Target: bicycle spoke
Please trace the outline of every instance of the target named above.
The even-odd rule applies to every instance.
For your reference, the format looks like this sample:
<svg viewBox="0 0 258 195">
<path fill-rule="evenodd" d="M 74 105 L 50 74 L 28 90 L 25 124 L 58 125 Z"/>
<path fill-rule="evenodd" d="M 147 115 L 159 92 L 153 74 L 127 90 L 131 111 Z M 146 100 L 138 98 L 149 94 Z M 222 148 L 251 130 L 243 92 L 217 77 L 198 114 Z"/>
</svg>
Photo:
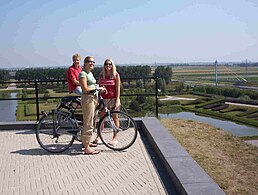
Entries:
<svg viewBox="0 0 258 195">
<path fill-rule="evenodd" d="M 67 116 L 62 114 L 63 113 L 50 113 L 46 115 L 42 117 L 42 118 L 37 126 L 36 135 L 36 137 L 41 147 L 50 152 L 56 153 L 65 151 L 66 150 L 71 146 L 74 140 L 74 136 L 72 132 L 78 132 L 78 130 L 76 131 L 75 126 L 71 119 Z"/>
<path fill-rule="evenodd" d="M 106 116 L 102 118 L 98 127 L 98 131 L 101 139 L 104 144 L 108 147 L 114 150 L 124 150 L 128 148 L 135 142 L 137 135 L 137 129 L 136 125 L 134 121 L 128 114 L 118 111 L 111 111 L 111 115 L 113 116 L 117 116 L 118 118 L 119 128 L 115 127 L 112 126 L 115 122 L 112 117 L 111 119 L 107 116 Z M 116 133 L 117 131 L 117 138 L 118 142 L 114 145 L 111 145 L 113 139 L 114 133 Z"/>
</svg>

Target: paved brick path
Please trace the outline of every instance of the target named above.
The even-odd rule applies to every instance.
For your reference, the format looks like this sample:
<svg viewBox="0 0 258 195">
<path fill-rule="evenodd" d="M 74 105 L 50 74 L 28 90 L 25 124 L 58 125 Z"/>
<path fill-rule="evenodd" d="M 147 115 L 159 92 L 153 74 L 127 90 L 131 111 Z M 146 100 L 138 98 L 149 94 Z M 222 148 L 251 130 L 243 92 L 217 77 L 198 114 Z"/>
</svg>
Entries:
<svg viewBox="0 0 258 195">
<path fill-rule="evenodd" d="M 82 155 L 80 143 L 76 141 L 71 149 L 61 154 L 50 154 L 39 147 L 33 132 L 29 130 L 23 131 L 0 131 L 0 141 L 1 145 L 0 150 L 0 195 L 8 194 L 12 195 L 43 194 L 72 194 L 76 195 L 81 194 L 135 194 L 140 194 L 157 195 L 166 193 L 144 146 L 139 135 L 135 144 L 125 152 L 116 152 L 109 149 L 102 145 L 97 147 L 103 151 L 98 155 L 91 155 L 93 156 Z"/>
</svg>

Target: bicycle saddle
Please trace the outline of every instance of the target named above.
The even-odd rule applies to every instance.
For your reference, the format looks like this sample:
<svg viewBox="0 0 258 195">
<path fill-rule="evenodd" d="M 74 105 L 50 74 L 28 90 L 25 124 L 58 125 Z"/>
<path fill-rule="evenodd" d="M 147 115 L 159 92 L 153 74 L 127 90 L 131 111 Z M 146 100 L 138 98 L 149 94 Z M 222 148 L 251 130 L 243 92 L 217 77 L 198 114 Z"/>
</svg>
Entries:
<svg viewBox="0 0 258 195">
<path fill-rule="evenodd" d="M 73 104 L 75 103 L 76 105 L 80 105 L 81 99 L 80 97 L 76 96 L 64 96 L 63 98 L 62 96 L 59 106 L 60 107 L 68 109 L 71 109 L 76 107 L 78 107 Z"/>
</svg>

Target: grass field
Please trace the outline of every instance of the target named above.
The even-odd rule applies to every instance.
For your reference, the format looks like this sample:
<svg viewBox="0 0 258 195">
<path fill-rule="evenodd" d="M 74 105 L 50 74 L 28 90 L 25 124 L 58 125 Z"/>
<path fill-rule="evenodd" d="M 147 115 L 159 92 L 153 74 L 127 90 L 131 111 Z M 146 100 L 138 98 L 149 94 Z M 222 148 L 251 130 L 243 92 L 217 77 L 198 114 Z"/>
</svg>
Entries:
<svg viewBox="0 0 258 195">
<path fill-rule="evenodd" d="M 19 121 L 26 121 L 37 120 L 36 113 L 36 107 L 35 100 L 25 101 L 23 101 L 19 100 L 18 107 L 17 106 L 16 120 Z M 56 99 L 40 100 L 39 109 L 40 114 L 41 112 L 42 111 L 49 111 L 56 108 L 59 101 L 60 101 L 61 97 L 66 96 L 70 94 L 66 93 L 58 93 L 54 92 L 51 88 L 47 91 L 49 92 L 48 95 L 50 97 L 60 97 Z M 28 94 L 28 98 L 35 98 L 35 94 Z M 43 97 L 44 94 L 39 94 L 39 97 Z"/>
<path fill-rule="evenodd" d="M 258 194 L 258 147 L 245 143 L 242 139 L 235 137 L 221 130 L 210 125 L 190 120 L 176 119 L 160 119 L 163 124 L 169 131 L 180 143 L 186 150 L 197 162 L 228 195 L 253 195 Z"/>
<path fill-rule="evenodd" d="M 172 67 L 173 73 L 173 79 L 178 80 L 189 80 L 202 82 L 213 81 L 215 80 L 215 66 L 174 66 L 176 67 Z M 229 66 L 225 66 L 219 63 L 218 68 L 218 81 L 225 82 L 225 81 L 230 82 L 244 82 L 243 78 L 244 78 L 248 81 L 253 82 L 257 82 L 258 74 L 258 67 L 251 67 Z"/>
</svg>

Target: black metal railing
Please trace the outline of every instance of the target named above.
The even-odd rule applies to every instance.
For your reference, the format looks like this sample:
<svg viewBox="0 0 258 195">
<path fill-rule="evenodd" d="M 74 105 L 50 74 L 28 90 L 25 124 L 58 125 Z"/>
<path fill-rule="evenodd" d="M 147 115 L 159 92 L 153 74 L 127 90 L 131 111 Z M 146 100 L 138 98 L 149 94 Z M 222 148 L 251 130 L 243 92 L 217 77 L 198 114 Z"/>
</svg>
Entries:
<svg viewBox="0 0 258 195">
<path fill-rule="evenodd" d="M 36 110 L 37 120 L 39 120 L 40 113 L 39 108 L 39 100 L 42 99 L 44 100 L 49 99 L 55 99 L 60 98 L 60 96 L 44 97 L 39 97 L 39 86 L 47 83 L 62 83 L 66 88 L 67 82 L 66 80 L 43 80 L 37 81 L 39 80 L 35 80 L 33 81 L 14 81 L 0 82 L 0 84 L 13 84 L 11 83 L 20 84 L 28 84 L 34 88 L 35 90 L 35 97 L 27 98 L 29 97 L 13 98 L 0 98 L 0 101 L 7 100 L 23 100 L 21 101 L 30 100 L 35 100 L 36 106 Z M 155 113 L 157 118 L 158 116 L 158 94 L 157 77 L 143 77 L 131 78 L 127 77 L 129 78 L 121 78 L 122 82 L 128 80 L 146 80 L 150 79 L 155 81 L 155 93 L 150 93 L 130 94 L 121 94 L 121 96 L 154 96 L 155 98 Z"/>
</svg>

